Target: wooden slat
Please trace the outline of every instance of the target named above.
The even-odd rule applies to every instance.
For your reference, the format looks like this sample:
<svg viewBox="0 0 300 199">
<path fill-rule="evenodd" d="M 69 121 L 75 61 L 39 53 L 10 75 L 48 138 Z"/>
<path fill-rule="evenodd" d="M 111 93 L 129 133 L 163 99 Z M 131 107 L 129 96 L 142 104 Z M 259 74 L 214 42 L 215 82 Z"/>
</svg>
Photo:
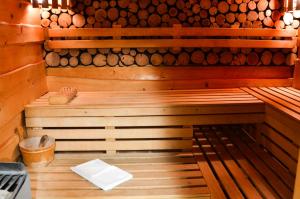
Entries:
<svg viewBox="0 0 300 199">
<path fill-rule="evenodd" d="M 252 40 L 230 39 L 139 39 L 132 40 L 52 40 L 48 41 L 48 47 L 52 49 L 61 49 L 84 48 L 139 48 L 146 47 L 144 48 L 171 47 L 216 47 L 239 48 L 294 48 L 296 45 L 296 40 L 290 40 L 292 41 L 284 40 Z"/>
<path fill-rule="evenodd" d="M 262 132 L 264 136 L 269 137 L 267 138 L 273 141 L 273 142 L 277 144 L 284 150 L 289 154 L 296 160 L 297 160 L 298 156 L 298 147 L 293 143 L 292 143 L 287 139 L 281 135 L 282 134 L 275 131 L 275 130 L 266 125 L 264 125 L 263 132 Z"/>
<path fill-rule="evenodd" d="M 264 115 L 258 113 L 256 114 L 235 114 L 213 115 L 185 116 L 170 116 L 162 117 L 164 116 L 141 117 L 78 117 L 51 118 L 26 118 L 26 126 L 29 127 L 88 127 L 111 126 L 161 126 L 184 125 L 193 125 L 200 124 L 204 125 L 213 124 L 227 124 L 250 123 L 259 123 L 264 121 Z"/>
<path fill-rule="evenodd" d="M 277 174 L 286 185 L 291 189 L 293 189 L 294 183 L 294 177 L 292 173 L 287 168 L 280 164 L 278 164 L 278 162 L 274 157 L 276 156 L 271 156 L 270 153 L 266 152 L 266 150 L 262 150 L 262 147 L 258 145 L 251 140 L 247 137 L 246 136 L 242 136 L 242 137 L 251 148 L 265 163 L 269 165 L 270 169 Z M 263 138 L 262 140 L 262 145 L 263 143 Z"/>
<path fill-rule="evenodd" d="M 223 37 L 226 36 L 233 37 L 231 36 L 256 37 L 260 36 L 265 37 L 294 37 L 297 35 L 297 31 L 292 29 L 286 30 L 264 29 L 240 28 L 236 29 L 232 28 L 196 28 L 163 28 L 122 28 L 121 29 L 103 28 L 99 29 L 95 28 L 90 28 L 68 29 L 48 29 L 49 37 L 72 37 L 85 36 L 83 37 L 92 36 L 127 36 L 125 37 L 134 36 L 203 36 L 207 37 L 212 36 L 219 36 Z"/>
<path fill-rule="evenodd" d="M 280 148 L 273 143 L 269 140 L 263 136 L 262 138 L 262 142 L 266 149 L 271 153 L 284 165 L 293 173 L 295 173 L 297 165 L 297 161 L 294 160 L 288 155 Z"/>
<path fill-rule="evenodd" d="M 269 94 L 257 88 L 250 88 L 252 89 L 246 88 L 242 88 L 247 92 L 248 92 L 254 96 L 262 100 L 272 106 L 281 111 L 285 113 L 289 116 L 294 118 L 298 120 L 300 120 L 300 118 L 299 114 L 292 109 L 288 108 L 281 104 L 282 103 L 288 106 L 289 106 L 289 104 L 280 99 L 275 101 L 272 98 Z M 294 108 L 298 109 L 297 107 Z"/>
<path fill-rule="evenodd" d="M 88 151 L 111 150 L 157 150 L 178 149 L 190 149 L 192 146 L 192 141 L 190 140 L 149 140 L 143 141 L 145 140 L 141 140 L 137 141 L 56 141 L 56 151 Z"/>
<path fill-rule="evenodd" d="M 37 136 L 41 136 L 46 134 L 57 139 L 99 139 L 114 138 L 119 139 L 142 138 L 191 138 L 193 134 L 192 128 L 148 128 L 146 129 L 109 129 L 111 130 L 105 129 L 71 129 L 73 130 L 60 129 L 54 130 L 56 129 L 27 129 L 28 136 L 32 137 Z"/>
<path fill-rule="evenodd" d="M 104 80 L 169 80 L 214 79 L 241 79 L 246 78 L 269 79 L 291 78 L 292 70 L 290 67 L 272 66 L 266 66 L 268 67 L 260 66 L 239 66 L 235 67 L 229 66 L 219 67 L 221 66 L 197 67 L 182 67 L 178 66 L 174 67 L 118 67 L 113 68 L 109 67 L 80 66 L 74 68 L 47 68 L 47 75 L 50 76 L 64 77 L 83 78 L 95 79 Z"/>
<path fill-rule="evenodd" d="M 68 169 L 70 167 L 88 160 L 85 154 L 69 155 L 65 154 L 61 154 L 60 158 L 56 158 L 48 167 L 34 169 L 29 168 L 31 179 L 33 198 L 65 198 L 69 197 L 74 198 L 115 198 L 147 198 L 151 199 L 170 198 L 210 198 L 210 193 L 201 172 L 195 163 L 190 164 L 191 160 L 195 162 L 194 158 L 185 158 L 176 153 L 152 153 L 142 153 L 138 154 L 134 153 L 132 154 L 119 154 L 115 156 L 106 156 L 94 154 L 90 154 L 88 158 L 94 159 L 99 158 L 110 164 L 118 166 L 133 174 L 134 178 L 118 186 L 109 192 L 102 191 Z M 63 165 L 64 171 L 60 169 Z"/>
<path fill-rule="evenodd" d="M 40 26 L 22 25 L 14 25 L 0 24 L 0 46 L 2 47 L 7 45 L 16 44 L 20 44 L 36 42 L 40 42 L 40 43 L 44 41 L 44 31 Z"/>
<path fill-rule="evenodd" d="M 262 86 L 292 86 L 292 79 L 227 79 L 214 79 L 192 80 L 187 81 L 185 80 L 167 80 L 161 81 L 157 80 L 153 81 L 137 81 L 131 80 L 130 82 L 126 80 L 102 80 L 79 78 L 61 77 L 51 76 L 47 76 L 47 83 L 49 91 L 58 91 L 62 87 L 66 85 L 73 86 L 77 88 L 81 91 L 112 91 L 137 90 L 141 91 L 146 90 L 172 90 L 191 89 L 224 88 L 229 88 L 244 87 L 251 86 L 249 87 Z"/>
<path fill-rule="evenodd" d="M 193 150 L 195 154 L 195 158 L 199 167 L 203 174 L 204 179 L 205 179 L 211 194 L 211 198 L 214 199 L 225 199 L 226 197 L 219 183 L 214 175 L 214 174 L 205 158 L 203 154 L 199 154 L 200 151 L 199 148 L 194 148 Z"/>
<path fill-rule="evenodd" d="M 204 138 L 200 141 L 199 141 L 200 135 L 200 133 L 196 133 L 196 138 L 199 143 L 199 146 L 207 158 L 207 159 L 218 177 L 218 178 L 220 182 L 223 186 L 230 198 L 244 198 L 238 187 L 236 186 L 234 181 L 230 175 L 226 170 L 226 169 L 222 162 L 213 150 L 211 145 L 208 143 L 203 143 L 208 141 Z M 202 145 L 206 145 L 203 148 Z"/>
<path fill-rule="evenodd" d="M 289 138 L 294 143 L 298 146 L 300 145 L 300 136 L 297 132 L 297 128 L 298 130 L 300 128 L 300 124 L 295 120 L 292 119 L 288 117 L 284 114 L 278 110 L 275 109 L 267 105 L 266 108 L 266 113 L 265 122 L 281 133 L 285 136 Z"/>
<path fill-rule="evenodd" d="M 291 198 L 292 196 L 292 191 L 288 189 L 286 185 L 273 173 L 272 172 L 265 163 L 260 160 L 253 152 L 252 150 L 245 145 L 245 143 L 241 142 L 236 136 L 230 135 L 230 138 L 233 142 L 252 163 L 258 169 L 262 175 L 264 175 L 270 184 L 279 195 L 283 198 Z"/>
<path fill-rule="evenodd" d="M 250 162 L 247 161 L 246 157 L 242 155 L 238 148 L 234 146 L 224 134 L 219 132 L 220 133 L 214 133 L 214 136 L 217 136 L 219 140 L 222 144 L 227 150 L 230 154 L 237 162 L 246 174 L 248 175 L 252 182 L 260 192 L 265 198 L 280 198 L 260 173 L 252 166 Z"/>
<path fill-rule="evenodd" d="M 146 107 L 142 106 L 130 107 L 124 107 L 120 106 L 116 108 L 111 107 L 111 108 L 99 105 L 92 108 L 88 107 L 84 107 L 84 105 L 79 106 L 61 107 L 49 107 L 46 105 L 38 105 L 36 106 L 32 104 L 26 106 L 25 110 L 26 117 L 51 117 L 74 116 L 87 116 L 85 115 L 94 116 L 123 116 L 125 115 L 130 116 L 153 115 L 186 115 L 209 114 L 213 114 L 236 113 L 255 113 L 264 112 L 264 105 L 261 103 L 250 103 L 221 105 L 211 104 L 210 105 L 196 106 L 198 105 L 182 107 L 180 106 L 173 107 L 169 107 L 161 105 L 160 107 Z"/>
</svg>

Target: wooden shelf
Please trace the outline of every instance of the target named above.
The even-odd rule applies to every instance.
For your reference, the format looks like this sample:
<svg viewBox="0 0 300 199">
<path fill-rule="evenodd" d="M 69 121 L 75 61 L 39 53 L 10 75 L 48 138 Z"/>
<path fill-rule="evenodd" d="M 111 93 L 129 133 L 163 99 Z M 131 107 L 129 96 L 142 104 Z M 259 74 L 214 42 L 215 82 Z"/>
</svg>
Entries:
<svg viewBox="0 0 300 199">
<path fill-rule="evenodd" d="M 116 27 L 112 28 L 78 29 L 57 29 L 49 30 L 48 33 L 49 38 L 64 37 L 68 37 L 63 40 L 49 40 L 48 43 L 49 48 L 53 49 L 74 48 L 134 48 L 147 47 L 151 48 L 168 47 L 217 47 L 240 48 L 294 48 L 297 44 L 297 30 L 291 30 L 259 29 L 247 29 L 203 28 L 187 28 L 179 26 L 175 26 L 172 28 L 122 28 Z M 110 37 L 112 38 L 101 39 L 75 40 L 71 37 Z M 174 39 L 170 38 L 151 39 L 145 38 L 134 39 L 128 37 L 174 37 Z M 274 36 L 277 40 L 272 40 Z M 124 35 L 126 38 L 120 38 Z M 244 37 L 242 38 L 235 38 L 237 37 Z M 230 37 L 225 39 L 224 37 Z"/>
</svg>

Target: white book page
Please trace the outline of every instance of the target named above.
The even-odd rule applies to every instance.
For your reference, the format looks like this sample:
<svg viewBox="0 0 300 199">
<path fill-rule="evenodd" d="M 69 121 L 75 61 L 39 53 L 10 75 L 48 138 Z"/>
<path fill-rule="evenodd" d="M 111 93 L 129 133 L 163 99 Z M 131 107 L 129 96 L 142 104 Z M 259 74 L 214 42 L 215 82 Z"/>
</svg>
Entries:
<svg viewBox="0 0 300 199">
<path fill-rule="evenodd" d="M 89 181 L 98 187 L 101 188 L 106 191 L 111 189 L 120 184 L 126 181 L 131 179 L 133 176 L 129 173 L 117 167 L 108 164 L 98 159 L 95 159 L 71 168 L 71 170 Z"/>
<path fill-rule="evenodd" d="M 111 166 L 104 171 L 92 177 L 91 182 L 97 186 L 102 188 L 104 190 L 109 190 L 122 183 L 132 178 L 132 175 L 125 171 L 117 167 L 113 166 Z"/>
<path fill-rule="evenodd" d="M 108 164 L 103 161 L 99 160 L 100 159 L 95 159 L 71 168 L 71 170 L 75 172 L 85 178 L 88 179 L 92 178 L 94 175 L 102 172 L 106 169 L 110 167 L 111 165 Z"/>
</svg>

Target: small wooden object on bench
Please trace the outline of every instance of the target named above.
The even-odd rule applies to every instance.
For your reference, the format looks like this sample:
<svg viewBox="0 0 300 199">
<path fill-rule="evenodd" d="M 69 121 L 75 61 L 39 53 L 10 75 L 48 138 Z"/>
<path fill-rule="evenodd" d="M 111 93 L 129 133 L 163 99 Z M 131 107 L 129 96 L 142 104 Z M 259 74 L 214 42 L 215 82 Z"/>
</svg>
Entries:
<svg viewBox="0 0 300 199">
<path fill-rule="evenodd" d="M 76 98 L 77 90 L 76 88 L 68 87 L 62 87 L 57 94 L 53 95 L 48 98 L 49 104 L 54 105 L 61 105 L 69 103 L 75 96 Z"/>
</svg>

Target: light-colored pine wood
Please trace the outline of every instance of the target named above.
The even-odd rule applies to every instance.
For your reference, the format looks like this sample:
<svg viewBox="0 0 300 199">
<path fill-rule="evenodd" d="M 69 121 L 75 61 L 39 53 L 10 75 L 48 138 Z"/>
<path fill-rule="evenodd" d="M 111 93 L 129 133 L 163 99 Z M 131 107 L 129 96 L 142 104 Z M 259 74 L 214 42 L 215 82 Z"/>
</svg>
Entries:
<svg viewBox="0 0 300 199">
<path fill-rule="evenodd" d="M 48 41 L 49 48 L 53 49 L 88 48 L 139 48 L 143 47 L 154 48 L 158 46 L 161 47 L 218 47 L 241 48 L 294 48 L 297 43 L 295 39 L 291 40 L 253 40 L 227 39 L 192 39 L 194 40 L 186 39 L 138 39 L 133 39 L 131 40 L 52 40 Z"/>
<path fill-rule="evenodd" d="M 292 79 L 281 78 L 271 79 L 259 79 L 255 78 L 247 79 L 249 78 L 237 79 L 212 79 L 190 80 L 189 81 L 183 80 L 166 80 L 162 81 L 154 80 L 156 81 L 146 80 L 140 81 L 134 80 L 129 81 L 125 80 L 103 80 L 89 79 L 79 78 L 65 77 L 47 76 L 47 83 L 49 91 L 58 91 L 62 87 L 66 85 L 72 86 L 77 88 L 81 91 L 109 91 L 132 90 L 139 91 L 148 90 L 169 90 L 192 89 L 205 89 L 209 88 L 213 89 L 218 88 L 232 88 L 250 86 L 248 87 L 271 86 L 287 86 L 287 87 L 292 85 Z"/>
</svg>

